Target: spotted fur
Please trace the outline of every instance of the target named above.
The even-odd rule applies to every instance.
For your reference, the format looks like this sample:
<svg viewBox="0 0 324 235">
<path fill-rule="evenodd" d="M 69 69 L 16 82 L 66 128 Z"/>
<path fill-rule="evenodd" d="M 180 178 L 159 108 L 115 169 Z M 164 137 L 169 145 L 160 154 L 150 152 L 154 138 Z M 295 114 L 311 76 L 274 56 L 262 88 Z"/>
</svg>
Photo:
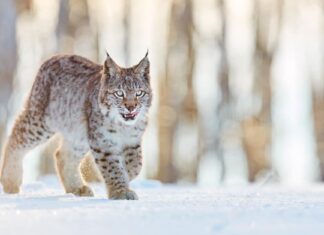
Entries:
<svg viewBox="0 0 324 235">
<path fill-rule="evenodd" d="M 6 193 L 18 193 L 22 180 L 22 163 L 23 157 L 28 151 L 47 140 L 56 133 L 60 133 L 64 139 L 55 155 L 58 174 L 67 193 L 83 196 L 92 196 L 93 192 L 85 183 L 80 173 L 80 163 L 86 153 L 90 151 L 101 173 L 107 187 L 109 199 L 137 199 L 136 193 L 129 189 L 129 182 L 139 174 L 142 166 L 141 139 L 147 124 L 147 113 L 151 105 L 152 95 L 149 72 L 149 61 L 147 55 L 135 66 L 128 68 L 123 68 L 117 65 L 108 54 L 103 66 L 94 63 L 82 57 L 74 55 L 56 56 L 48 60 L 41 66 L 24 109 L 16 121 L 4 150 L 4 155 L 2 159 L 0 180 Z"/>
</svg>

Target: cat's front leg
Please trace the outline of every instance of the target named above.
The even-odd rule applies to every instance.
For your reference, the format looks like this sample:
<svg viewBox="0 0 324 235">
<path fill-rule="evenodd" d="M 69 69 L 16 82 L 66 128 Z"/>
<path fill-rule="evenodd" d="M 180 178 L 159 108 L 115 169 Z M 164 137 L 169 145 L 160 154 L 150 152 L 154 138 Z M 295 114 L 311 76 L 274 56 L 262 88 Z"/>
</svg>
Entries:
<svg viewBox="0 0 324 235">
<path fill-rule="evenodd" d="M 127 169 L 125 169 L 123 157 L 108 151 L 104 151 L 96 148 L 92 148 L 93 155 L 96 163 L 102 175 L 108 191 L 108 195 L 110 199 L 117 200 L 137 200 L 138 198 L 135 192 L 129 189 L 129 177 L 127 173 Z"/>
<path fill-rule="evenodd" d="M 125 167 L 127 171 L 129 178 L 130 182 L 132 180 L 139 175 L 142 167 L 142 156 L 141 145 L 139 144 L 135 145 L 132 145 L 128 146 L 123 149 L 123 154 L 125 162 Z"/>
</svg>

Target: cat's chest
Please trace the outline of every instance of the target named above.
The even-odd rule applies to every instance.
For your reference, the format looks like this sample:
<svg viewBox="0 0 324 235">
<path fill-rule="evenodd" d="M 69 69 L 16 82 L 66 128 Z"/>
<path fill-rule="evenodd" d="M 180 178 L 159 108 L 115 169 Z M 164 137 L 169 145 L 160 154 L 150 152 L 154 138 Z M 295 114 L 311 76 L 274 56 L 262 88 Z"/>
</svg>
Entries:
<svg viewBox="0 0 324 235">
<path fill-rule="evenodd" d="M 108 124 L 110 125 L 105 125 L 101 127 L 101 130 L 100 130 L 103 135 L 105 142 L 106 142 L 110 145 L 110 149 L 112 147 L 119 149 L 121 149 L 126 146 L 130 146 L 140 144 L 141 140 L 142 133 L 137 126 L 126 126 L 114 125 Z"/>
<path fill-rule="evenodd" d="M 139 131 L 135 128 L 137 127 L 126 127 L 122 128 L 118 128 L 116 133 L 110 133 L 110 138 L 112 138 L 121 145 L 126 145 L 137 144 L 140 140 L 141 136 Z"/>
</svg>

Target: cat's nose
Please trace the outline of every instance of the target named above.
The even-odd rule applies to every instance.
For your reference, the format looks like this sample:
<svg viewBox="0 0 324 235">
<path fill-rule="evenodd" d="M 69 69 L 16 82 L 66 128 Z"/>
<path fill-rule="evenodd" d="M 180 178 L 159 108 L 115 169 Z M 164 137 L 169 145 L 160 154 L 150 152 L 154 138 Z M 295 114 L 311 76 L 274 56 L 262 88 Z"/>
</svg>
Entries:
<svg viewBox="0 0 324 235">
<path fill-rule="evenodd" d="M 130 112 L 134 111 L 136 107 L 136 104 L 131 104 L 133 105 L 126 105 L 127 110 Z"/>
</svg>

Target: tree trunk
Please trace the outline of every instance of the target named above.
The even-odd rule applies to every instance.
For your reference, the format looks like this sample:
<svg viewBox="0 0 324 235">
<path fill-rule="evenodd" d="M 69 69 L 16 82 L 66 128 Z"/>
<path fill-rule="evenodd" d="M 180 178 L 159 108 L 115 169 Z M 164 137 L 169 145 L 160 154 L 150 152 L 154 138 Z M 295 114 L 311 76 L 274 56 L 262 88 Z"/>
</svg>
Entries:
<svg viewBox="0 0 324 235">
<path fill-rule="evenodd" d="M 174 144 L 176 140 L 175 136 L 179 128 L 179 121 L 184 122 L 188 122 L 190 126 L 195 119 L 196 111 L 192 88 L 192 72 L 194 60 L 192 40 L 192 6 L 191 1 L 181 0 L 179 1 L 174 1 L 171 10 L 168 49 L 166 61 L 166 75 L 165 79 L 161 80 L 159 94 L 158 126 L 159 150 L 159 160 L 158 179 L 164 182 L 175 182 L 178 178 L 178 171 L 174 157 L 175 146 Z"/>
<path fill-rule="evenodd" d="M 281 8 L 279 1 L 255 0 L 256 37 L 255 60 L 255 84 L 254 93 L 261 101 L 261 106 L 257 113 L 247 118 L 241 122 L 243 143 L 244 148 L 247 154 L 249 171 L 249 180 L 254 181 L 259 177 L 265 176 L 266 171 L 271 168 L 270 156 L 271 136 L 271 85 L 270 85 L 272 57 L 277 45 L 278 39 L 279 24 Z M 273 22 L 277 22 L 277 24 L 273 24 Z"/>
<path fill-rule="evenodd" d="M 13 78 L 15 73 L 17 57 L 16 36 L 16 8 L 14 0 L 2 0 L 0 3 L 0 149 L 2 149 L 2 140 L 5 135 L 7 119 L 8 115 L 8 104 L 10 96 L 12 92 L 12 86 Z"/>
<path fill-rule="evenodd" d="M 317 35 L 321 27 L 314 27 L 317 22 L 312 19 L 316 13 L 316 8 L 307 4 L 307 2 L 301 0 L 295 1 L 290 1 L 286 0 L 283 5 L 281 27 L 279 37 L 278 50 L 274 57 L 271 81 L 272 91 L 272 119 L 273 123 L 272 142 L 272 162 L 274 167 L 278 172 L 281 182 L 288 184 L 303 184 L 313 182 L 318 179 L 318 160 L 316 154 L 316 145 L 314 129 L 312 106 L 313 107 L 311 78 L 313 74 L 312 64 L 307 61 L 314 61 L 314 56 L 318 56 L 318 50 L 312 46 L 318 40 Z M 304 15 L 304 11 L 308 13 Z"/>
</svg>

